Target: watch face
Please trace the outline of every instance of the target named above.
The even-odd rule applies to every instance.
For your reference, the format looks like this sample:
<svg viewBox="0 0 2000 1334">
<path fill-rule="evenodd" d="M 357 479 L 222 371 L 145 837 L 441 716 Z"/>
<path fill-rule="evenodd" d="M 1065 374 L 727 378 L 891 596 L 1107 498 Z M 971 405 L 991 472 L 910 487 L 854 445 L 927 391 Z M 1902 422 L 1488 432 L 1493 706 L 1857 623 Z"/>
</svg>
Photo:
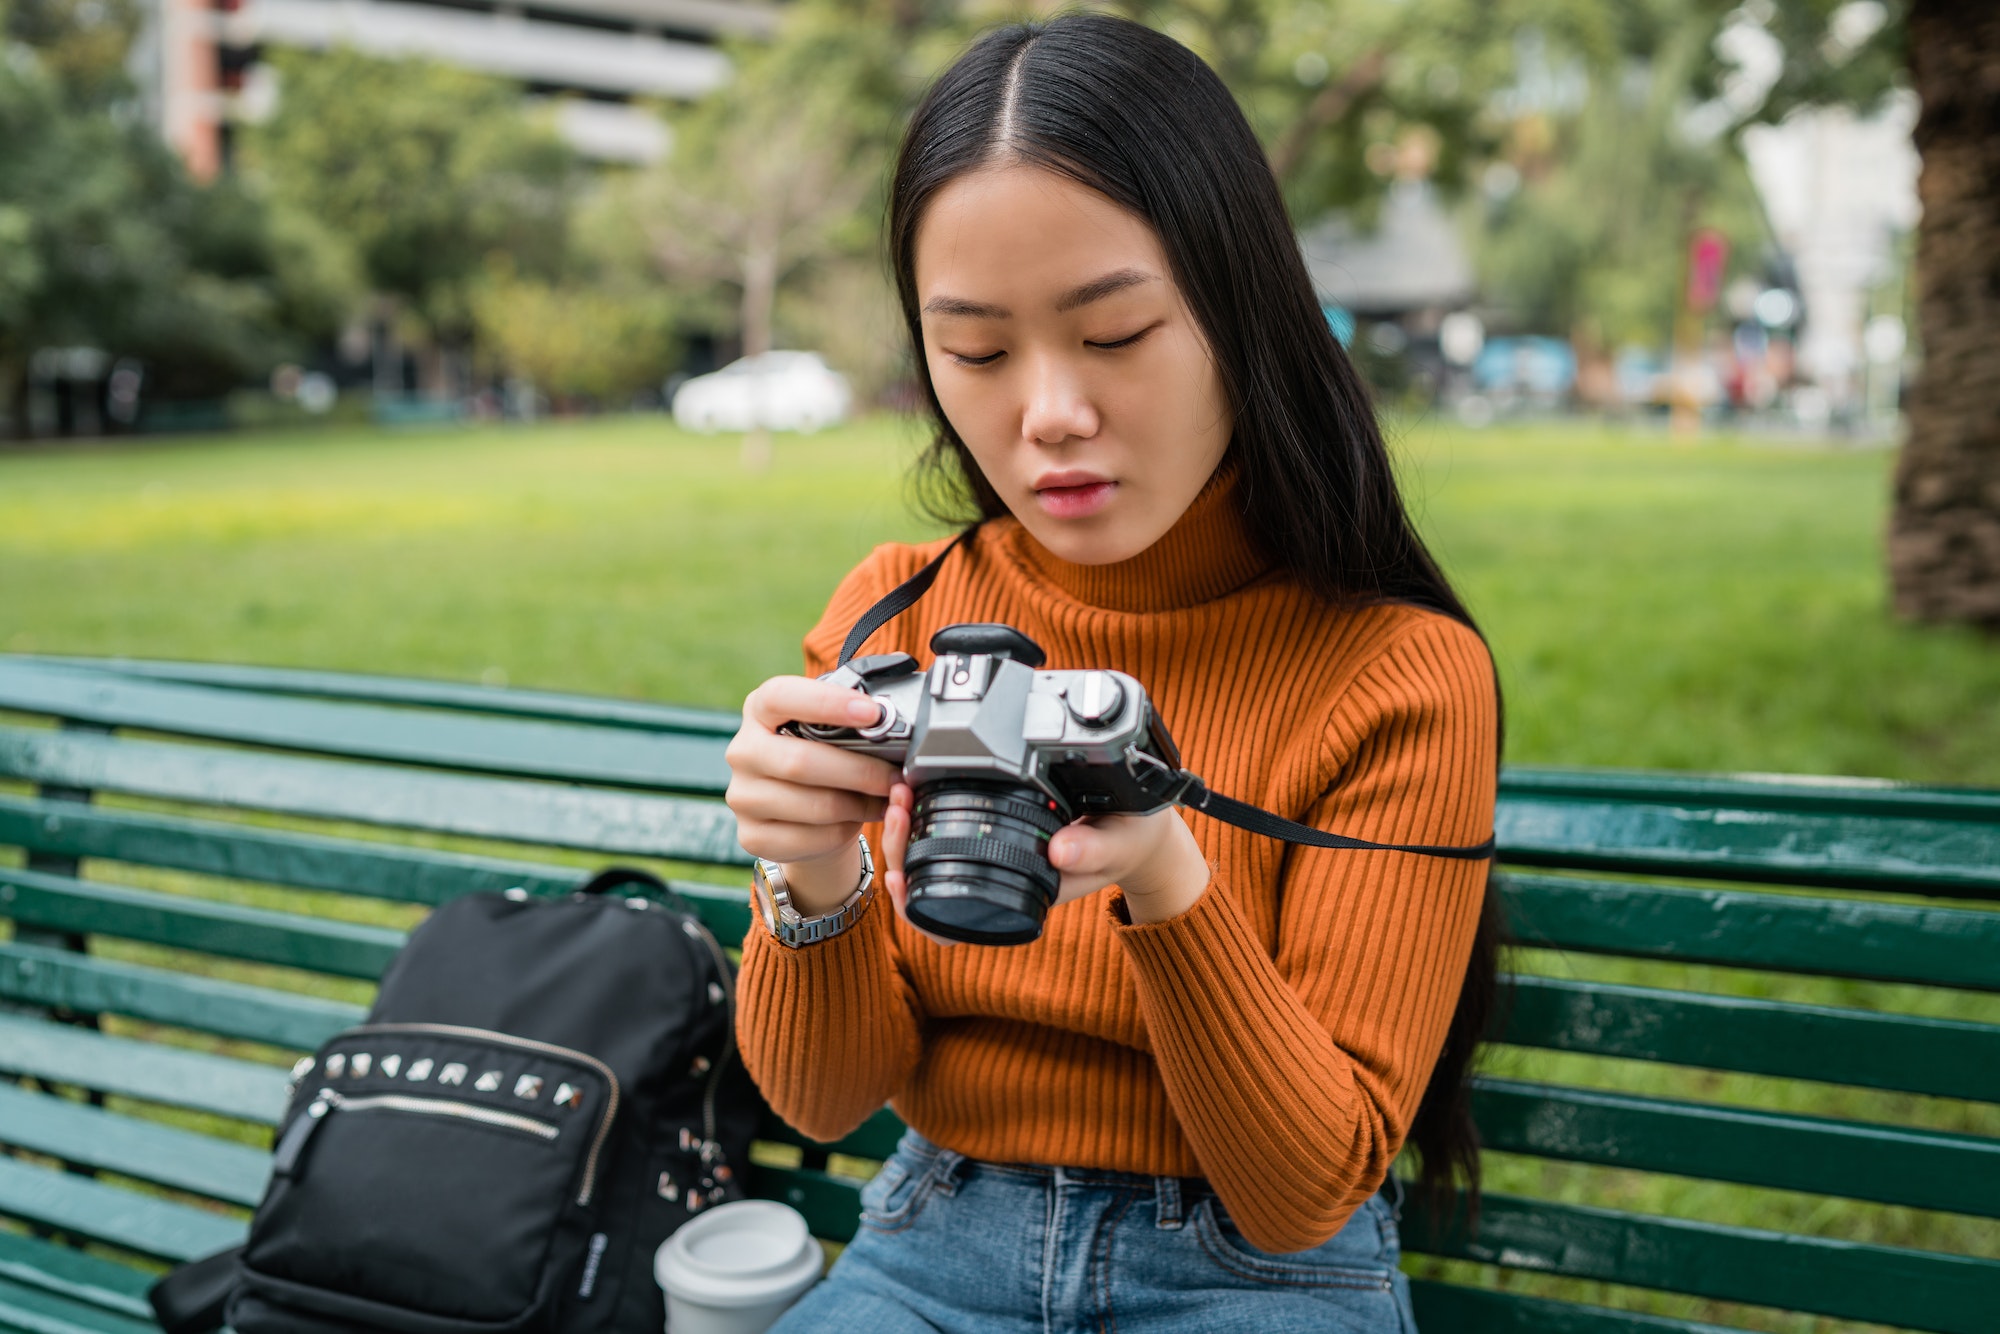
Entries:
<svg viewBox="0 0 2000 1334">
<path fill-rule="evenodd" d="M 775 932 L 777 928 L 777 918 L 775 902 L 763 868 L 761 864 L 754 868 L 752 883 L 752 897 L 759 913 L 767 928 Z"/>
</svg>

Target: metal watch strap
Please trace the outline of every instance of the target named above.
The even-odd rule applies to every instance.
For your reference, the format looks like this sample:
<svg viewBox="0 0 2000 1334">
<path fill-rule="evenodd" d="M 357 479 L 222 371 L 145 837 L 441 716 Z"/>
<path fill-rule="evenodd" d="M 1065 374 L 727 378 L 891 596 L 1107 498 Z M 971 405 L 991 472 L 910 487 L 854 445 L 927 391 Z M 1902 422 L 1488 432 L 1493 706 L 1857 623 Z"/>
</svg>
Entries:
<svg viewBox="0 0 2000 1334">
<path fill-rule="evenodd" d="M 791 901 L 789 887 L 781 864 L 760 859 L 756 859 L 754 873 L 758 882 L 759 906 L 767 927 L 777 942 L 789 948 L 797 948 L 829 939 L 851 928 L 859 919 L 874 895 L 875 871 L 872 851 L 864 835 L 859 838 L 862 865 L 859 883 L 846 899 L 833 911 L 808 918 L 802 917 Z"/>
</svg>

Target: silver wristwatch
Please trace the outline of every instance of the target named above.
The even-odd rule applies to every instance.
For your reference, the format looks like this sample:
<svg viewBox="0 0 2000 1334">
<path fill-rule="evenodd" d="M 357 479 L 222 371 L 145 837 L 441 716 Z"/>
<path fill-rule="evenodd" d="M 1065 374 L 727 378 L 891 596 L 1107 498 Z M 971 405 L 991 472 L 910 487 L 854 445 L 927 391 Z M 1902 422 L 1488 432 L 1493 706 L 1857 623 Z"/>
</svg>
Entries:
<svg viewBox="0 0 2000 1334">
<path fill-rule="evenodd" d="M 791 901 L 791 892 L 781 864 L 756 858 L 753 871 L 753 897 L 768 929 L 779 943 L 791 949 L 823 941 L 845 932 L 858 921 L 874 895 L 875 869 L 871 850 L 864 835 L 860 837 L 861 871 L 858 885 L 846 899 L 833 911 L 809 918 L 803 917 Z"/>
</svg>

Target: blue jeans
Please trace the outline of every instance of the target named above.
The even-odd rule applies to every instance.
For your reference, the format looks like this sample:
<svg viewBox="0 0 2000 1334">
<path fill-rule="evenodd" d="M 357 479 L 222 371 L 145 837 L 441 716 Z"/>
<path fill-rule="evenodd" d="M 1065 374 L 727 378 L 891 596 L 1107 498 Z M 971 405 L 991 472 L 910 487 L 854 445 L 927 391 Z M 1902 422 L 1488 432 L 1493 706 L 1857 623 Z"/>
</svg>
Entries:
<svg viewBox="0 0 2000 1334">
<path fill-rule="evenodd" d="M 1245 1240 L 1214 1193 L 1198 1181 L 1106 1171 L 988 1163 L 965 1158 L 910 1131 L 862 1195 L 861 1230 L 823 1281 L 785 1314 L 771 1334 L 915 1334 L 933 1331 L 1004 1334 L 1416 1334 L 1392 1204 L 1379 1193 L 1362 1206 L 1335 1237 L 1317 1248 L 1290 1254 L 1265 1254 Z"/>
</svg>

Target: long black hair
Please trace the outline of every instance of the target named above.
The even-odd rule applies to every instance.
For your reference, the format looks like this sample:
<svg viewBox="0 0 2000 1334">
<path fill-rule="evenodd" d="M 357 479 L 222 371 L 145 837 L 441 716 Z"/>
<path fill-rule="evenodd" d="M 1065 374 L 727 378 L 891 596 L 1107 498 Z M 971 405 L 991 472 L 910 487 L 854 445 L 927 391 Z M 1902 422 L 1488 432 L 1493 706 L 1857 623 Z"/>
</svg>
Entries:
<svg viewBox="0 0 2000 1334">
<path fill-rule="evenodd" d="M 889 251 L 918 373 L 936 430 L 919 466 L 920 496 L 940 519 L 996 518 L 1008 511 L 940 407 L 925 364 L 914 268 L 917 231 L 936 193 L 959 175 L 996 162 L 1020 161 L 1060 173 L 1107 197 L 1152 225 L 1217 364 L 1235 424 L 1229 448 L 1248 529 L 1269 559 L 1328 601 L 1348 605 L 1394 601 L 1423 605 L 1472 626 L 1472 620 L 1408 518 L 1366 388 L 1333 335 L 1314 293 L 1276 181 L 1250 126 L 1220 78 L 1185 46 L 1141 25 L 1108 16 L 1077 14 L 988 32 L 937 80 L 914 113 L 897 161 L 889 198 Z M 1409 1133 L 1421 1157 L 1420 1191 L 1436 1206 L 1447 1204 L 1461 1175 L 1477 1208 L 1480 1150 L 1467 1087 L 1474 1055 L 1496 1003 L 1503 921 L 1490 875 L 1475 943 L 1449 1032 Z"/>
</svg>

